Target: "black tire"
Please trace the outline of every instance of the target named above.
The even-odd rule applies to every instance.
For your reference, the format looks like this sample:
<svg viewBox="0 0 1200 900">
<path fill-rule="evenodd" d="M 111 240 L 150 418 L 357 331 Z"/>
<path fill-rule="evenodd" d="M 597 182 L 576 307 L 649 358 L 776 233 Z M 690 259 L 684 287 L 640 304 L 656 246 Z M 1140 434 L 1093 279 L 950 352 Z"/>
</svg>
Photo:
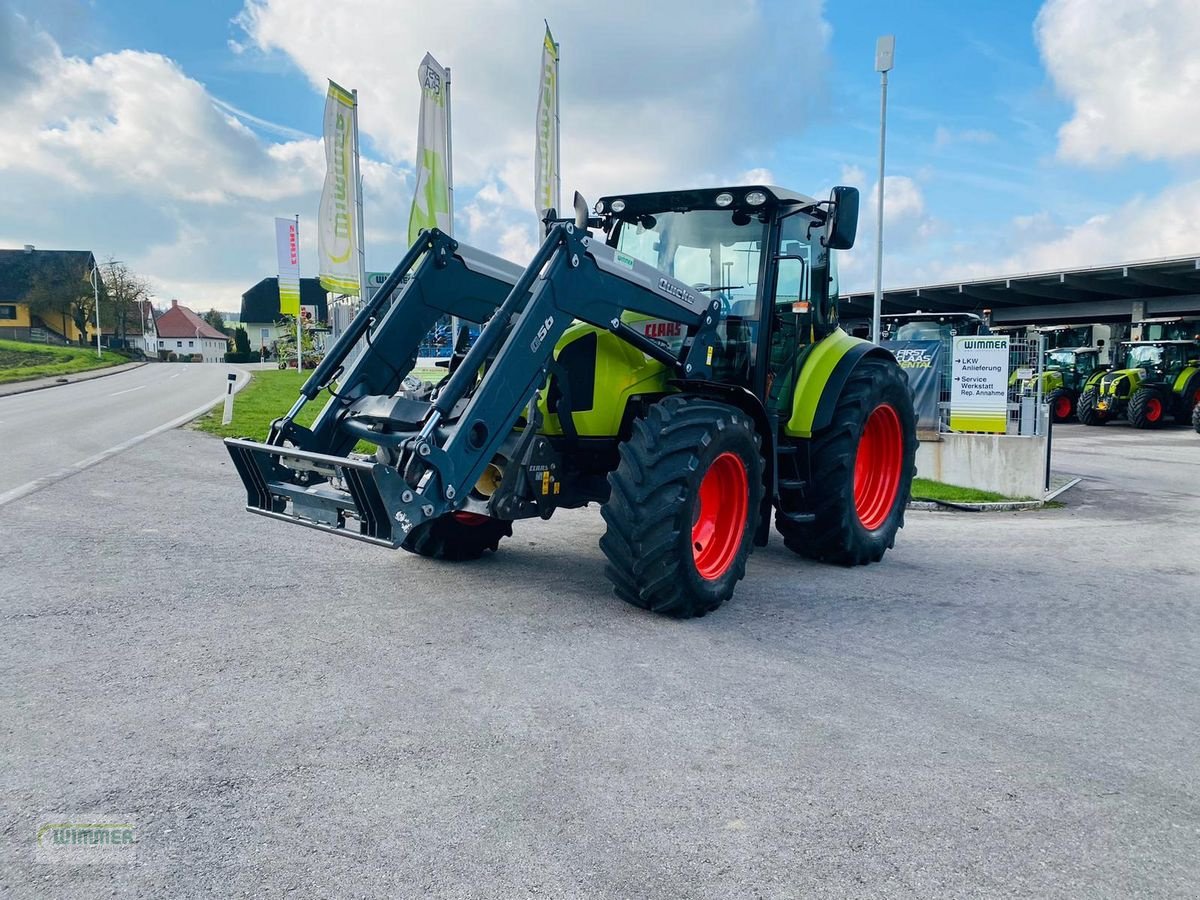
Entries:
<svg viewBox="0 0 1200 900">
<path fill-rule="evenodd" d="M 414 527 L 401 545 L 403 549 L 425 557 L 454 562 L 476 560 L 489 551 L 497 551 L 499 540 L 512 534 L 512 525 L 510 521 L 489 518 L 468 513 L 449 513 L 433 520 Z"/>
<path fill-rule="evenodd" d="M 1142 387 L 1135 391 L 1129 401 L 1127 416 L 1129 423 L 1134 427 L 1141 429 L 1157 428 L 1162 425 L 1168 410 L 1167 404 L 1161 393 L 1153 388 Z"/>
<path fill-rule="evenodd" d="M 1075 393 L 1067 388 L 1057 388 L 1047 396 L 1046 400 L 1049 405 L 1055 423 L 1069 422 L 1074 416 L 1077 402 Z"/>
<path fill-rule="evenodd" d="M 1200 404 L 1197 404 L 1193 410 L 1191 420 L 1194 430 L 1198 433 L 1200 433 Z"/>
<path fill-rule="evenodd" d="M 1096 408 L 1099 397 L 1097 389 L 1089 388 L 1080 395 L 1076 409 L 1076 414 L 1080 423 L 1087 426 L 1097 426 L 1104 425 L 1108 420 L 1108 416 Z"/>
<path fill-rule="evenodd" d="M 810 447 L 811 480 L 804 510 L 777 510 L 776 525 L 788 548 L 805 557 L 849 566 L 879 561 L 894 544 L 896 533 L 902 525 L 915 471 L 917 440 L 911 396 L 903 370 L 890 361 L 868 357 L 856 366 L 838 399 L 831 424 L 813 437 Z M 887 443 L 899 477 L 889 503 L 886 492 L 883 496 L 884 510 L 874 509 L 865 524 L 856 503 L 856 465 L 869 418 L 884 405 L 892 408 L 898 420 L 899 440 Z M 797 523 L 787 517 L 788 512 L 807 512 L 816 516 L 813 522 Z M 895 459 L 897 442 L 899 459 Z"/>
<path fill-rule="evenodd" d="M 607 529 L 599 544 L 608 560 L 605 570 L 617 596 L 636 607 L 680 618 L 703 616 L 729 599 L 744 574 L 764 493 L 760 438 L 751 419 L 736 407 L 696 397 L 670 396 L 655 404 L 644 417 L 634 422 L 631 436 L 621 445 L 619 466 L 609 474 L 610 497 L 601 510 Z M 720 503 L 701 505 L 700 484 L 711 474 L 719 484 L 736 488 Z M 704 548 L 694 542 L 702 513 L 717 524 Z M 706 563 L 710 564 L 710 575 L 700 573 Z"/>
</svg>

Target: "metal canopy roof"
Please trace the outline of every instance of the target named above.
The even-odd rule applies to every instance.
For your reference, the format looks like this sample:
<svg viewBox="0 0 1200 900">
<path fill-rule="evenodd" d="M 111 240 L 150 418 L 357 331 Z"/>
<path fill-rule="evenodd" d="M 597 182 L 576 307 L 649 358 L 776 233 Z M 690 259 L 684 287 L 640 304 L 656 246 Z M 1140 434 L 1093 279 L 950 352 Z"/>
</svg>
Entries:
<svg viewBox="0 0 1200 900">
<path fill-rule="evenodd" d="M 1200 315 L 1200 257 L 1190 256 L 1097 267 L 1022 274 L 883 291 L 883 314 L 915 312 L 976 312 L 990 309 L 995 323 L 1029 324 L 1068 321 L 1139 320 L 1151 316 Z M 874 292 L 857 292 L 841 297 L 839 312 L 844 321 L 871 317 Z"/>
</svg>

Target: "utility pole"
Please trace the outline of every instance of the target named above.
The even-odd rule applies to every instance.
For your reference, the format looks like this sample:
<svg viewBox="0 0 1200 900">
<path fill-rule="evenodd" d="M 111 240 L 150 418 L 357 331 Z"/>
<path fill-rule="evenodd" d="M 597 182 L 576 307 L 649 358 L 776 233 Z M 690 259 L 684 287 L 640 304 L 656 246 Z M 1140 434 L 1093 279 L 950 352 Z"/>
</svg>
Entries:
<svg viewBox="0 0 1200 900">
<path fill-rule="evenodd" d="M 880 36 L 877 42 L 875 62 L 875 68 L 881 77 L 881 93 L 878 190 L 875 283 L 871 335 L 874 342 L 879 344 L 881 335 L 882 275 L 884 210 L 886 114 L 887 100 L 888 72 L 893 68 L 895 40 L 893 35 Z"/>
</svg>

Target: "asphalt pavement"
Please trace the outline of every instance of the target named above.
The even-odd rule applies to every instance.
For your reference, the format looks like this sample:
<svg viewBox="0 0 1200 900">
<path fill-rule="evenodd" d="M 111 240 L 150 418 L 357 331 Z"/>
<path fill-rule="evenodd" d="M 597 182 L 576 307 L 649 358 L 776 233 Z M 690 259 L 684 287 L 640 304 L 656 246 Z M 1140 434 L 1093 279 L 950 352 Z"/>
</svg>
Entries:
<svg viewBox="0 0 1200 900">
<path fill-rule="evenodd" d="M 194 431 L 170 431 L 0 509 L 4 574 L 0 581 L 0 893 L 5 896 L 596 897 L 631 898 L 830 897 L 1192 897 L 1200 880 L 1200 627 L 1197 434 L 1072 427 L 1055 431 L 1058 469 L 1088 476 L 1059 509 L 1013 513 L 914 512 L 883 564 L 850 570 L 801 561 L 775 540 L 754 554 L 734 601 L 702 620 L 677 623 L 615 600 L 603 577 L 595 508 L 519 524 L 497 554 L 471 564 L 443 564 L 244 514 L 244 494 L 219 441 Z M 130 861 L 99 864 L 40 863 L 34 849 L 39 825 L 90 816 L 133 823 L 138 843 Z"/>
<path fill-rule="evenodd" d="M 0 397 L 0 446 L 3 450 L 3 463 L 0 467 L 0 506 L 121 451 L 125 446 L 208 405 L 226 391 L 227 375 L 240 372 L 242 368 L 221 364 L 172 364 L 152 363 L 110 375 L 30 392 Z"/>
</svg>

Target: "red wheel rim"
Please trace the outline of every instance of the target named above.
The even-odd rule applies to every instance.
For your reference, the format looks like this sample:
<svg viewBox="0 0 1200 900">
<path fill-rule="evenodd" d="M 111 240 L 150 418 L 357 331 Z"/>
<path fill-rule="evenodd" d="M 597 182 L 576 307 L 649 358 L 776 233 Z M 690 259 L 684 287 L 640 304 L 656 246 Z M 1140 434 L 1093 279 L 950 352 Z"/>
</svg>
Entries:
<svg viewBox="0 0 1200 900">
<path fill-rule="evenodd" d="M 1146 416 L 1148 421 L 1152 422 L 1156 422 L 1163 416 L 1163 408 L 1161 400 L 1156 397 L 1148 398 L 1146 409 Z"/>
<path fill-rule="evenodd" d="M 901 477 L 903 454 L 903 436 L 899 416 L 891 405 L 884 402 L 875 408 L 868 418 L 859 441 L 855 464 L 854 483 L 854 498 L 857 515 L 864 528 L 872 532 L 883 524 L 895 504 Z"/>
<path fill-rule="evenodd" d="M 710 580 L 718 578 L 726 572 L 732 564 L 741 545 L 747 518 L 749 495 L 746 468 L 740 457 L 731 452 L 724 452 L 715 459 L 701 481 L 691 536 L 694 562 L 697 570 L 702 577 Z"/>
<path fill-rule="evenodd" d="M 1071 399 L 1066 396 L 1061 396 L 1056 400 L 1055 409 L 1055 414 L 1057 418 L 1062 419 L 1069 417 L 1071 410 Z"/>
<path fill-rule="evenodd" d="M 471 526 L 478 526 L 486 524 L 492 521 L 491 517 L 463 510 L 452 513 L 453 518 L 460 523 Z"/>
</svg>

